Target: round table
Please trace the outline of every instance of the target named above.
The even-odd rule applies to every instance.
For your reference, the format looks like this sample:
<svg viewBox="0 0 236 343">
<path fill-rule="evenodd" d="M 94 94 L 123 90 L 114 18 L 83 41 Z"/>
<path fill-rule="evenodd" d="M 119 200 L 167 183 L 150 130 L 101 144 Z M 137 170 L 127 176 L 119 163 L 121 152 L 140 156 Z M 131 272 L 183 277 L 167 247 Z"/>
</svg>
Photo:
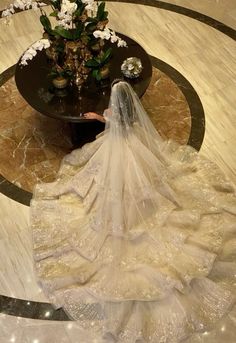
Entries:
<svg viewBox="0 0 236 343">
<path fill-rule="evenodd" d="M 42 114 L 61 120 L 66 121 L 70 123 L 72 141 L 75 147 L 81 146 L 85 143 L 94 140 L 95 136 L 105 128 L 103 123 L 83 118 L 83 114 L 89 111 L 93 111 L 102 114 L 104 110 L 108 107 L 112 81 L 117 78 L 124 78 L 121 72 L 121 64 L 126 58 L 134 56 L 140 58 L 142 62 L 143 68 L 141 75 L 136 79 L 126 79 L 132 86 L 140 98 L 144 94 L 150 83 L 152 72 L 152 67 L 151 62 L 147 53 L 137 42 L 126 36 L 119 34 L 119 36 L 127 42 L 129 48 L 119 48 L 114 44 L 108 43 L 108 46 L 112 46 L 113 52 L 110 64 L 110 75 L 109 79 L 98 83 L 90 77 L 79 93 L 76 86 L 69 86 L 63 90 L 56 90 L 52 85 L 51 80 L 48 76 L 51 69 L 51 65 L 47 58 L 45 51 L 41 51 L 30 61 L 28 65 L 23 67 L 18 63 L 16 68 L 15 79 L 18 90 L 27 102 L 36 110 Z"/>
</svg>

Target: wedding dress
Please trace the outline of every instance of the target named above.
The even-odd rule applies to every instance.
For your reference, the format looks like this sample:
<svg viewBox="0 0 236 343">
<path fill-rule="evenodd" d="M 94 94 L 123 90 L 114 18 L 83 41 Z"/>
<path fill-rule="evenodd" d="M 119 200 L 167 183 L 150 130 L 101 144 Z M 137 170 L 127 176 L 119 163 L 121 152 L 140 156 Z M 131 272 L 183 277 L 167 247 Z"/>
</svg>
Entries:
<svg viewBox="0 0 236 343">
<path fill-rule="evenodd" d="M 78 326 L 85 329 L 96 337 L 96 342 L 155 343 L 177 343 L 195 332 L 210 328 L 229 311 L 235 301 L 236 247 L 236 208 L 235 187 L 220 171 L 216 165 L 198 154 L 193 148 L 162 140 L 150 121 L 134 91 L 125 81 L 113 85 L 109 109 L 105 111 L 106 129 L 94 142 L 74 151 L 64 158 L 56 181 L 48 184 L 40 184 L 36 186 L 31 204 L 31 220 L 36 271 L 40 284 L 56 308 L 62 307 Z M 91 337 L 87 339 L 79 342 L 91 343 Z"/>
</svg>

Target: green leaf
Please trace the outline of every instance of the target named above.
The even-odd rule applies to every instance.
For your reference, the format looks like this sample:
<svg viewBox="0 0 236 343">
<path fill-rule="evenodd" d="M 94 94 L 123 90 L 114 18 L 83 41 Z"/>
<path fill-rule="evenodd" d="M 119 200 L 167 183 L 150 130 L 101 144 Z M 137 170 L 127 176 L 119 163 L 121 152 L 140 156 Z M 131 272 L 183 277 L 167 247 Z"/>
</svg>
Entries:
<svg viewBox="0 0 236 343">
<path fill-rule="evenodd" d="M 90 33 L 94 32 L 94 31 L 96 28 L 96 23 L 89 23 L 86 27 L 86 31 Z"/>
<path fill-rule="evenodd" d="M 74 29 L 64 29 L 64 28 L 60 26 L 56 26 L 54 30 L 54 33 L 58 34 L 60 36 L 69 40 L 78 40 L 80 38 L 82 31 L 81 27 Z"/>
<path fill-rule="evenodd" d="M 100 81 L 102 77 L 100 71 L 98 70 L 96 79 L 99 81 Z"/>
<path fill-rule="evenodd" d="M 102 20 L 104 21 L 107 20 L 108 16 L 108 11 L 104 11 L 103 15 L 101 19 Z"/>
<path fill-rule="evenodd" d="M 72 30 L 67 30 L 60 26 L 56 26 L 54 30 L 54 32 L 58 34 L 60 36 L 67 39 L 71 40 L 73 39 L 73 35 L 71 31 Z"/>
<path fill-rule="evenodd" d="M 82 31 L 81 27 L 79 27 L 75 29 L 70 30 L 72 31 L 73 40 L 78 40 L 81 36 Z"/>
<path fill-rule="evenodd" d="M 82 22 L 78 21 L 79 22 L 75 22 L 76 28 L 77 29 L 79 30 L 80 28 L 81 32 L 84 30 L 84 24 Z"/>
<path fill-rule="evenodd" d="M 97 78 L 98 69 L 96 69 L 92 71 L 92 76 L 95 78 Z"/>
<path fill-rule="evenodd" d="M 99 70 L 97 69 L 96 69 L 92 71 L 92 75 L 96 80 L 100 81 L 101 79 L 101 74 Z"/>
<path fill-rule="evenodd" d="M 98 64 L 99 66 L 101 63 L 101 59 L 99 57 L 95 57 L 94 59 Z"/>
<path fill-rule="evenodd" d="M 61 8 L 61 0 L 53 0 L 55 1 L 51 1 L 51 4 L 53 8 L 60 10 Z"/>
<path fill-rule="evenodd" d="M 99 21 L 102 20 L 103 14 L 104 14 L 105 6 L 105 2 L 101 2 L 98 7 L 97 16 L 97 18 Z"/>
<path fill-rule="evenodd" d="M 52 34 L 52 30 L 50 21 L 48 17 L 46 16 L 48 15 L 41 15 L 40 17 L 40 21 L 46 32 L 50 34 L 51 32 Z"/>
<path fill-rule="evenodd" d="M 98 42 L 98 38 L 97 40 L 94 36 L 90 35 L 88 36 L 89 40 L 89 44 L 88 42 L 89 47 L 96 45 Z"/>
<path fill-rule="evenodd" d="M 57 17 L 58 11 L 55 10 L 54 12 L 50 13 L 50 16 L 53 17 Z"/>
<path fill-rule="evenodd" d="M 77 6 L 78 6 L 76 11 L 75 11 L 73 15 L 77 17 L 80 17 L 84 11 L 84 10 L 86 6 L 85 4 L 78 4 L 77 2 Z"/>
<path fill-rule="evenodd" d="M 97 24 L 98 23 L 98 19 L 96 18 L 90 17 L 88 18 L 87 18 L 86 22 L 92 23 L 96 23 Z"/>
<path fill-rule="evenodd" d="M 109 48 L 109 50 L 108 48 L 102 57 L 102 62 L 105 63 L 110 59 L 112 52 L 112 48 Z"/>
<path fill-rule="evenodd" d="M 91 59 L 87 61 L 85 65 L 87 66 L 85 67 L 94 68 L 98 68 L 100 64 L 96 61 L 93 59 Z"/>
</svg>

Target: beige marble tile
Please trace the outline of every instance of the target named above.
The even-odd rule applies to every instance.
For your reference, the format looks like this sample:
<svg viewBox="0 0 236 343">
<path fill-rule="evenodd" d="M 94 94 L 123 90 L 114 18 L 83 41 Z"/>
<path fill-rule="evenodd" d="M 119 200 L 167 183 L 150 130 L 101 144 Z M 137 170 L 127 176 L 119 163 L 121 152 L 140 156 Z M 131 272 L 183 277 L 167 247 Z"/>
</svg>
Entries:
<svg viewBox="0 0 236 343">
<path fill-rule="evenodd" d="M 17 62 L 19 58 L 22 54 L 29 46 L 42 37 L 42 26 L 39 21 L 40 14 L 39 10 L 34 11 L 30 9 L 29 11 L 25 11 L 15 14 L 10 21 L 9 25 L 4 24 L 4 19 L 0 19 L 0 47 L 1 45 L 0 54 L 0 73 L 9 67 Z M 45 7 L 45 12 L 49 11 L 49 7 Z"/>
<path fill-rule="evenodd" d="M 18 298 L 42 301 L 48 301 L 38 286 L 34 272 L 31 242 L 31 234 L 29 226 L 29 208 L 14 201 L 0 194 L 0 258 L 1 262 L 0 267 L 0 294 Z"/>
<path fill-rule="evenodd" d="M 1 0 L 0 5 L 0 10 L 1 10 L 5 9 L 8 5 L 12 3 L 12 1 L 10 0 Z"/>
</svg>

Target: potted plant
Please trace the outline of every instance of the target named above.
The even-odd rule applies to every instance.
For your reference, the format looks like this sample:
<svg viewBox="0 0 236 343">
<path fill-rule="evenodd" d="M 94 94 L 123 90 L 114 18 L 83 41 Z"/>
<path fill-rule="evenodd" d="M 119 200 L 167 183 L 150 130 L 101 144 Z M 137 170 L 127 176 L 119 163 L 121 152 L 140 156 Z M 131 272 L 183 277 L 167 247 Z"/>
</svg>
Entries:
<svg viewBox="0 0 236 343">
<path fill-rule="evenodd" d="M 54 66 L 49 74 L 49 76 L 52 80 L 52 82 L 55 88 L 61 89 L 65 88 L 68 84 L 68 83 L 72 76 L 72 73 L 70 69 L 64 69 L 59 66 L 60 65 L 55 65 L 57 66 Z"/>
<path fill-rule="evenodd" d="M 43 38 L 32 45 L 23 55 L 21 59 L 21 64 L 25 66 L 36 55 L 38 50 L 47 49 L 47 55 L 51 62 L 53 70 L 62 73 L 61 71 L 70 70 L 71 74 L 70 79 L 76 83 L 80 79 L 80 84 L 84 82 L 90 73 L 98 80 L 108 76 L 108 63 L 111 56 L 111 49 L 106 48 L 106 41 L 110 41 L 117 44 L 119 48 L 127 46 L 126 42 L 116 35 L 116 33 L 108 28 L 108 13 L 105 8 L 105 2 L 100 2 L 93 0 L 47 0 L 52 9 L 51 15 L 47 15 L 43 8 L 45 4 L 39 0 L 21 0 L 9 5 L 7 9 L 1 13 L 8 20 L 16 11 L 29 9 L 31 8 L 40 10 L 40 21 L 44 30 Z M 56 25 L 51 24 L 50 17 L 56 18 Z"/>
<path fill-rule="evenodd" d="M 93 58 L 87 61 L 85 65 L 91 69 L 92 71 L 92 76 L 98 81 L 102 80 L 100 79 L 105 79 L 109 77 L 109 61 L 111 57 L 112 53 L 112 49 L 110 48 L 105 51 L 101 51 L 99 55 L 97 57 L 93 57 Z"/>
</svg>

